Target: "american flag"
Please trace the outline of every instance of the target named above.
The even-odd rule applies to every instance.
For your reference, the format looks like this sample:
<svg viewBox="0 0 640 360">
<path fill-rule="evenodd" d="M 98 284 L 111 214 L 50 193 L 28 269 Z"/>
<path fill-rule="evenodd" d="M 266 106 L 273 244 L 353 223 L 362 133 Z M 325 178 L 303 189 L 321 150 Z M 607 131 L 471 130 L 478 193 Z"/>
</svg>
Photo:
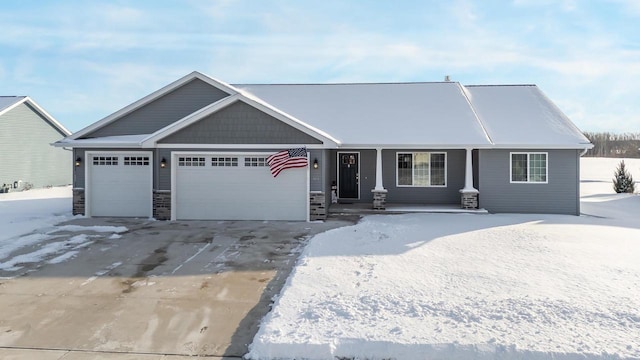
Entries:
<svg viewBox="0 0 640 360">
<path fill-rule="evenodd" d="M 307 154 L 306 148 L 295 148 L 293 149 L 283 150 L 271 155 L 267 158 L 267 162 L 270 167 L 270 170 L 273 177 L 277 177 L 280 173 L 282 171 L 289 168 L 296 168 L 305 167 L 308 165 Z"/>
</svg>

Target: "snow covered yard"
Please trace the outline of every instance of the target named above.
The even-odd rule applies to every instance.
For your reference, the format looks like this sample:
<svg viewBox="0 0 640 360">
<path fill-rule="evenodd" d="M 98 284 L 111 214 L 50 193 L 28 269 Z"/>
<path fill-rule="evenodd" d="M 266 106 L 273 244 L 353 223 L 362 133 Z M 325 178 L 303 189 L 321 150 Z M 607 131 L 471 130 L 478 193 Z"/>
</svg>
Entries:
<svg viewBox="0 0 640 360">
<path fill-rule="evenodd" d="M 322 359 L 343 358 L 366 359 L 640 359 L 640 220 L 640 195 L 613 194 L 611 180 L 618 159 L 586 159 L 582 161 L 583 216 L 497 214 L 493 215 L 421 214 L 370 216 L 354 226 L 336 229 L 316 236 L 309 243 L 272 310 L 265 318 L 247 356 L 252 359 Z M 634 176 L 640 171 L 640 162 L 626 160 Z"/>
</svg>

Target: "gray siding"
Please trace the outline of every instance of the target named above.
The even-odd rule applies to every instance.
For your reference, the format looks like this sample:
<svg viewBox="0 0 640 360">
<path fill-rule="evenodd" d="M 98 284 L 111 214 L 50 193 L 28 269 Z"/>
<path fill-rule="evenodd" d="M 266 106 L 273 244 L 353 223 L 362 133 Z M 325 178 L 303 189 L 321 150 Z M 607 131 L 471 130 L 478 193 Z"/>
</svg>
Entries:
<svg viewBox="0 0 640 360">
<path fill-rule="evenodd" d="M 510 150 L 479 150 L 479 191 L 480 207 L 492 212 L 535 213 L 553 213 L 579 215 L 580 210 L 579 199 L 579 150 L 545 150 L 548 154 L 548 184 L 510 184 Z M 542 150 L 530 150 L 535 153 Z M 511 150 L 520 152 L 525 150 Z"/>
<path fill-rule="evenodd" d="M 122 116 L 121 118 L 83 137 L 84 138 L 123 135 L 150 134 L 194 112 L 229 95 L 199 79 L 195 79 L 142 107 Z"/>
<path fill-rule="evenodd" d="M 284 123 L 277 119 L 243 102 L 238 101 L 203 119 L 161 140 L 160 143 L 181 144 L 317 144 L 322 142 L 313 137 Z"/>
<path fill-rule="evenodd" d="M 326 165 L 325 166 L 324 153 L 326 153 L 322 150 L 310 150 L 309 164 L 310 166 L 310 191 L 324 191 L 324 176 Z M 318 169 L 313 169 L 313 164 L 314 160 L 318 160 Z"/>
<path fill-rule="evenodd" d="M 460 195 L 459 190 L 464 187 L 466 154 L 465 150 L 453 150 L 421 149 L 403 150 L 383 150 L 383 185 L 388 191 L 386 199 L 387 203 L 428 204 L 460 204 Z M 446 152 L 446 166 L 447 174 L 446 187 L 398 187 L 396 182 L 397 152 Z M 374 181 L 372 188 L 376 185 Z"/>
<path fill-rule="evenodd" d="M 50 123 L 28 104 L 23 103 L 0 117 L 0 151 L 2 158 L 0 162 L 0 184 L 11 184 L 20 180 L 31 184 L 36 188 L 47 186 L 67 185 L 71 183 L 71 164 L 72 152 L 61 148 L 53 148 L 50 144 L 66 136 Z"/>
</svg>

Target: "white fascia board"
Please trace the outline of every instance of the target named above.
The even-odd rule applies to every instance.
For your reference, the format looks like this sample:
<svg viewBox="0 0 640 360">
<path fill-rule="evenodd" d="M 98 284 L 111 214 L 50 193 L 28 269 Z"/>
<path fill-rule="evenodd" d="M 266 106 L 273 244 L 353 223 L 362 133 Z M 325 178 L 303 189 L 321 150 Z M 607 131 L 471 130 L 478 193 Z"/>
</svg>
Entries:
<svg viewBox="0 0 640 360">
<path fill-rule="evenodd" d="M 157 141 L 158 141 L 214 113 L 232 104 L 237 101 L 240 95 L 236 94 L 224 98 L 217 101 L 196 111 L 173 123 L 168 125 L 152 134 L 141 141 L 141 146 L 148 148 L 158 147 Z"/>
<path fill-rule="evenodd" d="M 220 150 L 235 149 L 278 150 L 304 147 L 308 149 L 327 149 L 326 145 L 320 144 L 157 144 L 156 148 L 161 149 L 161 148 L 178 149 L 208 149 L 211 151 Z"/>
<path fill-rule="evenodd" d="M 27 96 L 22 102 L 27 102 L 37 109 L 38 113 L 39 112 L 49 121 L 57 128 L 67 136 L 71 135 L 71 132 L 46 111 L 35 102 L 34 100 Z"/>
<path fill-rule="evenodd" d="M 25 97 L 17 101 L 13 104 L 5 108 L 0 111 L 0 116 L 1 116 L 10 111 L 13 109 L 26 101 L 27 97 Z"/>
<path fill-rule="evenodd" d="M 249 93 L 243 91 L 240 94 L 242 101 L 276 118 L 282 121 L 286 124 L 295 128 L 315 138 L 319 138 L 326 144 L 332 147 L 340 147 L 340 141 L 327 133 L 308 124 L 285 112 L 279 109 L 259 98 Z"/>
<path fill-rule="evenodd" d="M 492 145 L 484 144 L 342 144 L 339 149 L 377 149 L 375 148 L 384 149 L 452 149 L 464 149 L 468 148 L 475 149 L 489 149 L 494 147 Z"/>
<path fill-rule="evenodd" d="M 100 128 L 141 107 L 155 100 L 189 82 L 195 79 L 199 79 L 231 95 L 237 94 L 238 90 L 227 84 L 195 71 L 173 82 L 154 92 L 131 104 L 77 132 L 70 137 L 72 139 L 76 139 Z"/>
<path fill-rule="evenodd" d="M 595 146 L 590 143 L 586 144 L 497 144 L 489 148 L 492 149 L 531 149 L 542 150 L 546 149 L 551 150 L 555 149 L 566 150 L 571 149 L 580 150 L 587 149 L 591 149 Z"/>
</svg>

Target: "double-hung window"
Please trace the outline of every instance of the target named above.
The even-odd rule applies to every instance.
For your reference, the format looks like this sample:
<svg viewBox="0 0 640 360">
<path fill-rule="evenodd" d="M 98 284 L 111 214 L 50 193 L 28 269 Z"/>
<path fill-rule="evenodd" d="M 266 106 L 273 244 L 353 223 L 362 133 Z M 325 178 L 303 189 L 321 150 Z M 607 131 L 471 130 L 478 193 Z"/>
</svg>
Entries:
<svg viewBox="0 0 640 360">
<path fill-rule="evenodd" d="M 446 186 L 446 153 L 442 152 L 399 152 L 397 155 L 397 186 L 427 187 L 442 187 Z"/>
<path fill-rule="evenodd" d="M 513 152 L 511 155 L 511 162 L 510 166 L 511 170 L 511 183 L 548 183 L 548 153 L 538 152 L 524 153 L 526 152 Z"/>
</svg>

